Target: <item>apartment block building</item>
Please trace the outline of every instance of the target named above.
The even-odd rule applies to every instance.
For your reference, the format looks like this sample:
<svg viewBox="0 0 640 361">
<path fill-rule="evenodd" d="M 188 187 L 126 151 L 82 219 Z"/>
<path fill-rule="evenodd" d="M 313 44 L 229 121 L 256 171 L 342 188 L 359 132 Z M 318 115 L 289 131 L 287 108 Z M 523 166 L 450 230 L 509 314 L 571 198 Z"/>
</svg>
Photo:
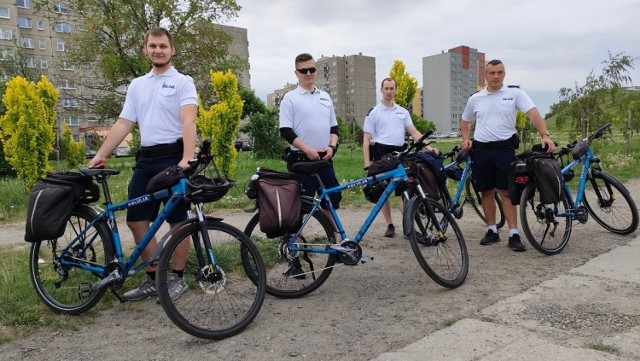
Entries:
<svg viewBox="0 0 640 361">
<path fill-rule="evenodd" d="M 327 57 L 323 56 L 316 60 L 317 75 L 316 86 L 330 94 L 333 101 L 337 116 L 341 118 L 348 124 L 355 123 L 362 127 L 366 114 L 376 103 L 376 88 L 375 57 L 367 56 L 360 53 L 356 55 Z M 267 105 L 277 107 L 282 96 L 288 91 L 295 88 L 298 84 L 287 84 L 286 86 L 267 95 Z"/>
<path fill-rule="evenodd" d="M 70 128 L 76 141 L 80 139 L 88 140 L 87 135 L 92 134 L 105 135 L 110 124 L 100 124 L 94 105 L 101 96 L 97 86 L 102 81 L 95 76 L 94 64 L 88 64 L 78 67 L 66 62 L 63 57 L 69 46 L 66 40 L 66 35 L 83 30 L 83 19 L 75 15 L 63 1 L 56 3 L 53 8 L 36 11 L 34 0 L 0 0 L 0 81 L 7 81 L 15 73 L 15 69 L 20 67 L 33 75 L 34 80 L 43 74 L 60 91 L 57 112 L 58 133 L 65 125 Z M 238 56 L 248 63 L 249 55 L 248 48 L 247 29 L 228 26 L 219 25 L 233 39 L 229 49 L 230 53 Z M 248 68 L 239 77 L 239 83 L 250 89 L 250 76 Z M 115 90 L 123 96 L 126 92 L 126 84 Z"/>
<path fill-rule="evenodd" d="M 467 46 L 458 46 L 440 54 L 424 57 L 422 63 L 423 73 L 422 106 L 422 116 L 435 123 L 438 132 L 460 132 L 459 121 L 467 101 L 471 95 L 484 87 L 484 76 L 485 54 Z"/>
</svg>

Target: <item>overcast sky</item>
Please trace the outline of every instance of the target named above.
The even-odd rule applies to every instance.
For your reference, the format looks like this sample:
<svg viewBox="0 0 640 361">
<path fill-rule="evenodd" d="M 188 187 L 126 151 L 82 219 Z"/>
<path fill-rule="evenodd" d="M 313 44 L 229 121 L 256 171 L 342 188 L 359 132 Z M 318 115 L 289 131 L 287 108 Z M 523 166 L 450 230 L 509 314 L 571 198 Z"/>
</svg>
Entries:
<svg viewBox="0 0 640 361">
<path fill-rule="evenodd" d="M 418 85 L 422 87 L 422 59 L 460 45 L 465 45 L 485 53 L 487 59 L 501 59 L 506 65 L 506 83 L 520 85 L 530 96 L 544 115 L 558 99 L 558 90 L 563 87 L 573 88 L 576 82 L 581 86 L 592 69 L 598 74 L 602 68 L 601 62 L 608 59 L 608 52 L 615 54 L 622 52 L 635 57 L 640 56 L 640 1 L 636 0 L 548 0 L 526 1 L 500 0 L 323 0 L 317 1 L 295 0 L 237 0 L 242 9 L 237 18 L 224 24 L 248 28 L 251 86 L 259 97 L 266 101 L 266 94 L 296 81 L 293 62 L 296 55 L 307 51 L 317 59 L 323 56 L 341 56 L 361 53 L 376 58 L 376 83 L 387 76 L 394 60 L 401 60 L 410 74 L 418 80 Z M 640 84 L 640 59 L 631 74 L 635 86 Z"/>
</svg>

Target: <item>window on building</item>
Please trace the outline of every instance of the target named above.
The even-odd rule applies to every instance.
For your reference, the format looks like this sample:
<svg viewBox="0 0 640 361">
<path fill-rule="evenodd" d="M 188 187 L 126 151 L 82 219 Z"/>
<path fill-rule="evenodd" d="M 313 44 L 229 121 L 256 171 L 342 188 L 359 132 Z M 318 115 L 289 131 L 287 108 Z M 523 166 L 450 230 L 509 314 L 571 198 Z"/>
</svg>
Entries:
<svg viewBox="0 0 640 361">
<path fill-rule="evenodd" d="M 97 123 L 98 121 L 98 117 L 94 115 L 87 115 L 86 118 L 87 122 L 92 123 Z"/>
<path fill-rule="evenodd" d="M 91 97 L 90 98 L 86 98 L 86 102 L 91 105 L 95 105 L 96 103 L 96 99 Z"/>
<path fill-rule="evenodd" d="M 62 61 L 60 64 L 62 70 L 71 71 L 75 70 L 75 67 L 70 63 L 66 61 Z"/>
<path fill-rule="evenodd" d="M 66 43 L 64 42 L 57 42 L 56 46 L 56 50 L 62 52 L 64 52 L 66 49 Z"/>
<path fill-rule="evenodd" d="M 67 5 L 63 3 L 57 3 L 55 4 L 54 5 L 54 11 L 58 13 L 67 14 L 69 11 L 69 9 Z"/>
<path fill-rule="evenodd" d="M 46 40 L 44 39 L 40 39 L 39 42 L 39 49 L 42 50 L 46 50 Z"/>
<path fill-rule="evenodd" d="M 126 93 L 127 89 L 127 85 L 125 84 L 121 84 L 123 85 L 119 85 L 116 89 L 116 92 L 123 93 L 123 94 Z"/>
<path fill-rule="evenodd" d="M 37 29 L 40 30 L 44 30 L 44 21 L 42 20 L 38 20 L 37 23 Z"/>
<path fill-rule="evenodd" d="M 66 98 L 64 99 L 63 100 L 63 107 L 68 108 L 77 108 L 77 100 L 72 98 Z"/>
<path fill-rule="evenodd" d="M 88 87 L 90 87 L 94 86 L 94 83 L 93 79 L 87 78 L 86 77 L 83 81 L 83 84 Z"/>
<path fill-rule="evenodd" d="M 0 39 L 5 40 L 12 40 L 13 38 L 11 29 L 0 28 Z"/>
<path fill-rule="evenodd" d="M 16 0 L 16 6 L 22 8 L 30 8 L 30 1 L 32 0 Z"/>
<path fill-rule="evenodd" d="M 30 18 L 19 17 L 18 20 L 18 27 L 23 28 L 32 28 L 32 22 Z"/>
<path fill-rule="evenodd" d="M 0 49 L 0 60 L 7 61 L 15 60 L 14 59 L 15 57 L 13 52 L 9 49 Z"/>
<path fill-rule="evenodd" d="M 0 18 L 3 18 L 10 19 L 9 7 L 0 7 Z"/>
<path fill-rule="evenodd" d="M 27 68 L 36 68 L 36 62 L 35 58 L 31 57 L 30 57 L 26 59 L 25 63 Z"/>
<path fill-rule="evenodd" d="M 21 37 L 20 39 L 20 43 L 22 47 L 27 48 L 34 48 L 34 40 L 31 38 Z"/>
<path fill-rule="evenodd" d="M 69 126 L 78 126 L 79 124 L 79 118 L 76 116 L 67 116 L 65 119 L 65 124 Z"/>
<path fill-rule="evenodd" d="M 71 31 L 71 25 L 67 23 L 62 22 L 60 23 L 56 23 L 55 27 L 55 31 L 59 33 L 70 33 Z"/>
<path fill-rule="evenodd" d="M 76 89 L 76 85 L 72 82 L 66 79 L 61 79 L 60 82 L 60 86 L 58 86 L 62 89 Z"/>
<path fill-rule="evenodd" d="M 48 59 L 40 59 L 40 67 L 43 69 L 47 69 L 48 67 Z"/>
</svg>

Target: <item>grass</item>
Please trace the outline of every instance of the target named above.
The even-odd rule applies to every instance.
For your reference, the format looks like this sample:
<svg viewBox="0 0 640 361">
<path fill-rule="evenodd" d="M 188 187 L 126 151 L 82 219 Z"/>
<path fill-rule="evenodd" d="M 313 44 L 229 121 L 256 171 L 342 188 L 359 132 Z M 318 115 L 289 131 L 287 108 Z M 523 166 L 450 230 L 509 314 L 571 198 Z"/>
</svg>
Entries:
<svg viewBox="0 0 640 361">
<path fill-rule="evenodd" d="M 70 317 L 54 314 L 40 302 L 30 282 L 28 260 L 28 249 L 26 244 L 0 249 L 0 299 L 0 344 L 5 343 L 28 334 L 42 328 L 63 328 L 72 329 L 83 323 L 90 322 L 93 313 L 106 306 L 104 301 L 96 309 L 77 317 Z M 638 175 L 640 170 L 640 143 L 637 139 L 631 142 L 631 156 L 626 155 L 626 143 L 622 134 L 616 134 L 597 140 L 593 144 L 594 151 L 600 157 L 604 170 L 624 182 Z M 244 194 L 245 183 L 259 166 L 283 171 L 287 168 L 282 160 L 256 160 L 250 152 L 241 152 L 238 157 L 236 172 L 233 177 L 237 184 L 219 201 L 208 205 L 204 210 L 225 209 L 240 209 L 254 206 Z M 0 179 L 0 223 L 24 221 L 28 199 L 22 182 L 14 179 Z M 335 159 L 336 172 L 341 183 L 364 177 L 362 151 L 358 148 L 342 145 Z M 110 178 L 110 187 L 114 200 L 125 200 L 127 185 L 132 173 L 133 158 L 110 158 L 106 166 L 119 169 L 121 174 Z M 361 186 L 343 192 L 343 205 L 370 207 L 363 195 Z M 459 139 L 441 139 L 432 145 L 446 151 L 461 143 Z M 566 144 L 571 140 L 560 135 L 555 140 L 560 144 Z M 459 319 L 451 319 L 444 322 L 443 327 L 448 327 Z M 113 296 L 107 293 L 104 298 L 108 301 Z"/>
<path fill-rule="evenodd" d="M 585 344 L 585 347 L 591 349 L 616 355 L 620 355 L 620 350 L 617 346 L 605 344 L 601 342 L 592 342 Z"/>
</svg>

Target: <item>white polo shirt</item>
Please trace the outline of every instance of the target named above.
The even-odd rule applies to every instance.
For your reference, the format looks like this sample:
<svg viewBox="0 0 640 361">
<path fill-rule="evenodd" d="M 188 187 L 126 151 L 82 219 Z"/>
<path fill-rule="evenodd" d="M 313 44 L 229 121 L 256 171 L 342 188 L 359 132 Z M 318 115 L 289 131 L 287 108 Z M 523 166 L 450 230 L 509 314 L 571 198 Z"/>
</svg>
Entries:
<svg viewBox="0 0 640 361">
<path fill-rule="evenodd" d="M 462 116 L 462 120 L 469 123 L 475 121 L 475 128 L 473 136 L 474 140 L 482 142 L 488 142 L 499 141 L 508 139 L 516 133 L 516 120 L 517 110 L 521 110 L 525 113 L 536 106 L 528 95 L 521 89 L 517 87 L 510 87 L 503 85 L 501 89 L 495 93 L 490 93 L 485 89 L 474 94 L 469 98 Z"/>
<path fill-rule="evenodd" d="M 178 72 L 176 68 L 172 67 L 160 75 L 155 75 L 152 71 L 133 80 L 128 88 L 124 104 L 119 117 L 138 123 L 141 137 L 141 146 L 153 146 L 151 145 L 173 143 L 183 135 L 183 125 L 180 116 L 180 108 L 185 105 L 198 103 L 196 88 L 191 77 Z"/>
<path fill-rule="evenodd" d="M 309 146 L 317 150 L 324 150 L 330 143 L 330 128 L 338 125 L 332 100 L 327 92 L 320 90 L 316 88 L 314 92 L 310 92 L 299 86 L 297 88 L 286 93 L 281 100 L 280 106 L 279 123 L 279 128 L 291 128 L 302 141 Z M 293 145 L 292 149 L 297 150 Z"/>
<path fill-rule="evenodd" d="M 409 112 L 404 108 L 394 103 L 393 107 L 387 107 L 381 102 L 376 105 L 368 114 L 365 118 L 364 122 L 363 131 L 371 134 L 373 142 L 394 146 L 403 146 L 405 139 L 405 129 L 413 124 Z"/>
</svg>

